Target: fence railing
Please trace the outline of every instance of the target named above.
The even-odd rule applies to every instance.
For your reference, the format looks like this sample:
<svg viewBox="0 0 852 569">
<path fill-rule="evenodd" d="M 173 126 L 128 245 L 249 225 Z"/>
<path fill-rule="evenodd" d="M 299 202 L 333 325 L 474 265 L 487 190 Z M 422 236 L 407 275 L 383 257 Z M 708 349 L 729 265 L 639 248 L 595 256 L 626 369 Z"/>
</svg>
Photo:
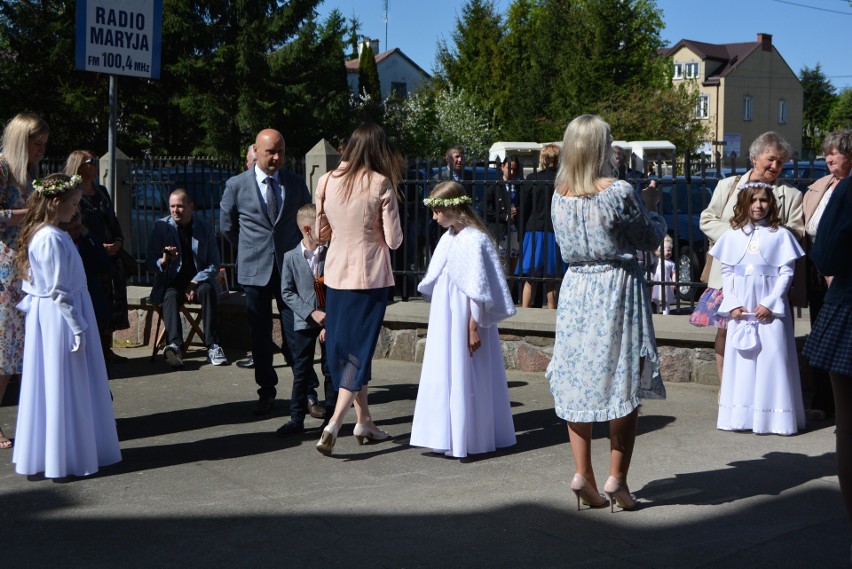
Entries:
<svg viewBox="0 0 852 569">
<path fill-rule="evenodd" d="M 161 158 L 132 162 L 124 187 L 129 189 L 131 202 L 130 227 L 123 230 L 132 237 L 132 255 L 140 261 L 140 270 L 133 282 L 150 285 L 154 277 L 144 268 L 145 250 L 154 221 L 168 214 L 168 195 L 174 189 L 181 186 L 191 193 L 196 204 L 196 214 L 216 228 L 223 264 L 233 288 L 237 289 L 235 250 L 220 234 L 219 207 L 226 180 L 245 169 L 241 161 L 191 158 Z M 741 173 L 746 167 L 735 164 L 721 165 L 686 160 L 674 169 L 691 173 L 684 176 L 656 177 L 662 191 L 661 212 L 668 225 L 668 233 L 673 243 L 672 260 L 677 267 L 674 299 L 666 299 L 675 312 L 691 310 L 704 285 L 698 281 L 707 251 L 707 241 L 699 227 L 700 213 L 707 205 L 718 180 L 731 171 Z M 421 203 L 438 179 L 447 175 L 444 163 L 437 161 L 411 161 L 399 188 L 402 228 L 404 235 L 403 245 L 391 254 L 396 282 L 395 297 L 403 300 L 418 297 L 416 286 L 424 275 L 433 251 L 442 231 L 431 219 L 431 211 Z M 515 268 L 527 252 L 523 250 L 526 221 L 532 213 L 521 196 L 540 183 L 518 179 L 510 182 L 517 214 L 507 233 L 495 237 L 506 255 L 507 279 L 515 297 L 520 302 L 524 282 L 538 288 L 535 297 L 541 302 L 547 289 L 560 286 L 562 275 L 522 274 Z M 486 203 L 489 192 L 494 192 L 503 174 L 497 164 L 482 161 L 465 168 L 463 187 L 472 198 L 474 207 L 487 224 L 492 221 Z M 803 189 L 816 178 L 821 177 L 820 163 L 792 163 L 792 175 L 783 176 L 783 182 Z M 654 278 L 655 257 L 651 254 L 640 257 L 645 260 L 649 285 L 665 284 Z M 627 179 L 638 191 L 648 183 L 648 178 Z M 289 166 L 296 171 L 304 171 L 303 162 L 293 160 Z M 530 165 L 523 165 L 527 175 L 537 170 Z"/>
</svg>

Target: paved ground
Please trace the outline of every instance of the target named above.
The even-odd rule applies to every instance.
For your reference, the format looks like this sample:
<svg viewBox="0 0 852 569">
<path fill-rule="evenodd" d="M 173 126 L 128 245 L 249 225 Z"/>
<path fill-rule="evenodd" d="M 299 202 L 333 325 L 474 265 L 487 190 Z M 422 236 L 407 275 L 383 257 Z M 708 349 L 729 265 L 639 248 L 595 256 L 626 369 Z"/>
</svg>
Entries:
<svg viewBox="0 0 852 569">
<path fill-rule="evenodd" d="M 121 351 L 133 360 L 114 367 L 113 391 L 124 460 L 92 478 L 70 482 L 34 481 L 14 474 L 9 451 L 0 451 L 0 568 L 75 567 L 121 568 L 146 567 L 332 567 L 355 568 L 507 567 L 648 568 L 721 567 L 824 568 L 849 566 L 850 531 L 840 501 L 833 460 L 833 425 L 821 424 L 798 436 L 786 438 L 715 431 L 716 389 L 699 385 L 668 385 L 669 399 L 644 404 L 630 483 L 643 505 L 639 511 L 577 510 L 568 486 L 573 470 L 565 427 L 553 414 L 551 398 L 542 374 L 510 373 L 510 390 L 519 442 L 512 450 L 462 461 L 438 457 L 407 445 L 419 374 L 418 364 L 377 360 L 371 401 L 377 422 L 395 436 L 391 442 L 357 447 L 349 424 L 343 431 L 332 459 L 314 451 L 320 421 L 311 419 L 305 436 L 282 440 L 271 434 L 284 420 L 286 401 L 279 399 L 275 418 L 253 420 L 254 389 L 251 374 L 234 366 L 216 368 L 191 358 L 183 371 L 172 371 L 161 361 L 150 364 L 144 348 Z M 595 455 L 600 480 L 604 480 L 608 446 L 603 428 L 596 432 Z M 15 407 L 0 407 L 0 422 L 12 436 Z M 285 393 L 290 389 L 290 369 L 278 367 Z"/>
</svg>

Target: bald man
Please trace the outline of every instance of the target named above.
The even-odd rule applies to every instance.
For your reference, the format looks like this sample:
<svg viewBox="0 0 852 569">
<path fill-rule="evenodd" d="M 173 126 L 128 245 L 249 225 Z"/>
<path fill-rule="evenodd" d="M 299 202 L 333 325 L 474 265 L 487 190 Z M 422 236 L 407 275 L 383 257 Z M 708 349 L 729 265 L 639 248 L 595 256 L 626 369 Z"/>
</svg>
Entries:
<svg viewBox="0 0 852 569">
<path fill-rule="evenodd" d="M 299 243 L 301 236 L 296 220 L 296 213 L 301 206 L 311 202 L 311 196 L 303 179 L 283 170 L 285 146 L 284 136 L 276 130 L 269 129 L 259 132 L 252 148 L 256 161 L 253 167 L 227 181 L 221 203 L 221 229 L 224 236 L 237 250 L 237 279 L 246 294 L 247 317 L 250 330 L 255 377 L 259 399 L 253 415 L 266 415 L 273 411 L 278 377 L 273 367 L 272 316 L 272 300 L 276 302 L 281 318 L 282 351 L 288 364 L 293 361 L 288 339 L 294 332 L 294 319 L 292 311 L 282 301 L 280 272 L 283 255 Z"/>
</svg>

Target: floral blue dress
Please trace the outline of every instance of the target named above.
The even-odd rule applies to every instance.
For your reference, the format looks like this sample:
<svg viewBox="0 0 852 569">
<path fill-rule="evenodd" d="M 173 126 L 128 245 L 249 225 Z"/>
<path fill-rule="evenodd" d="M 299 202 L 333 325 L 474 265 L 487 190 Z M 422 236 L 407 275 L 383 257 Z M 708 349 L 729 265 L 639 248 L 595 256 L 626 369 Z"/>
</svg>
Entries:
<svg viewBox="0 0 852 569">
<path fill-rule="evenodd" d="M 646 210 L 630 185 L 623 181 L 617 181 L 594 196 L 568 197 L 555 194 L 551 206 L 552 221 L 563 259 L 569 264 L 559 294 L 554 352 L 546 373 L 554 399 L 556 415 L 570 422 L 608 421 L 628 415 L 639 405 L 640 398 L 665 399 L 665 389 L 661 379 L 651 314 L 650 294 L 637 258 L 636 250 L 654 250 L 664 239 L 666 223 L 657 213 Z M 645 366 L 640 375 L 641 358 Z"/>
<path fill-rule="evenodd" d="M 17 305 L 24 297 L 21 287 L 21 280 L 16 267 L 17 243 L 20 225 L 8 225 L 12 214 L 11 210 L 24 208 L 32 188 L 28 185 L 27 189 L 23 191 L 13 185 L 10 180 L 10 168 L 5 158 L 0 155 L 0 375 L 9 375 L 21 373 L 22 367 L 24 336 L 24 314 L 17 309 Z"/>
</svg>

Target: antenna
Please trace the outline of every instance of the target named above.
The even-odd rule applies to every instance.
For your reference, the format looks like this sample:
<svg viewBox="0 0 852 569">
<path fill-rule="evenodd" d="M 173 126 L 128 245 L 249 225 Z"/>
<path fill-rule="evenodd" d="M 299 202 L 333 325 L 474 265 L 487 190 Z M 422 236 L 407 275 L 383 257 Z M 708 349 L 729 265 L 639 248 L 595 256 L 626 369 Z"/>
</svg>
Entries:
<svg viewBox="0 0 852 569">
<path fill-rule="evenodd" d="M 385 24 L 385 49 L 387 50 L 389 49 L 388 38 L 389 5 L 389 0 L 384 0 L 384 15 L 383 20 Z"/>
</svg>

